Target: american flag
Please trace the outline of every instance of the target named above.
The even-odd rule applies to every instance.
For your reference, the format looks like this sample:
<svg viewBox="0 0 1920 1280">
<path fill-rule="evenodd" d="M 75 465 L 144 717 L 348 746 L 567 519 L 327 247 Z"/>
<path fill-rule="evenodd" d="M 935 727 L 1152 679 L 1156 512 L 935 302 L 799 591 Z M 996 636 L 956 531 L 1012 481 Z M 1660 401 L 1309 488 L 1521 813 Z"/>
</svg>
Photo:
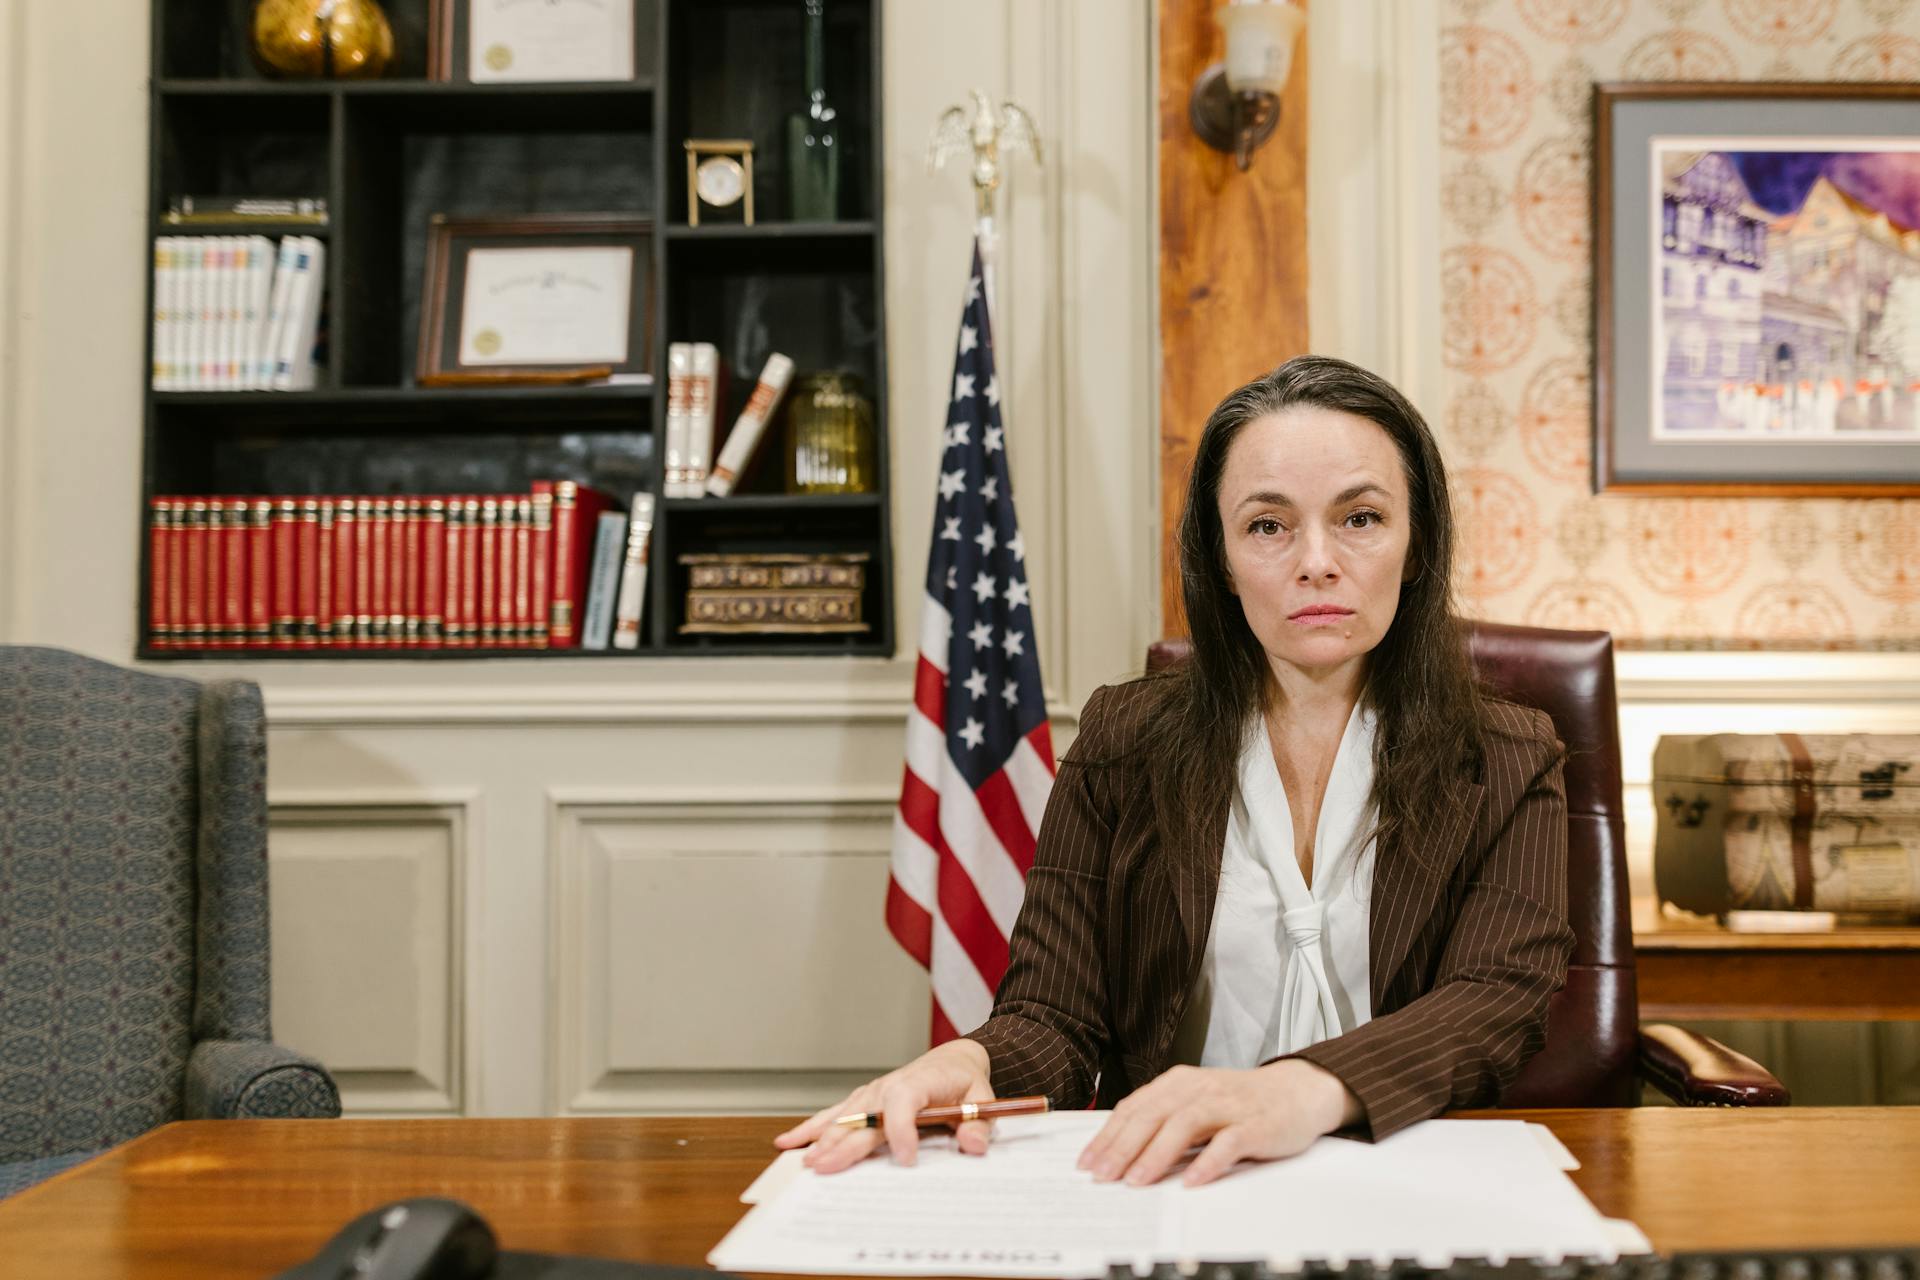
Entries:
<svg viewBox="0 0 1920 1280">
<path fill-rule="evenodd" d="M 976 240 L 957 350 L 924 600 L 913 708 L 909 716 L 903 786 L 894 828 L 886 919 L 893 936 L 932 974 L 932 1043 L 939 1044 L 983 1023 L 1008 961 L 1008 946 L 1054 770 L 1025 565 L 1025 547 L 1017 526 L 1008 469 L 981 252 Z"/>
</svg>

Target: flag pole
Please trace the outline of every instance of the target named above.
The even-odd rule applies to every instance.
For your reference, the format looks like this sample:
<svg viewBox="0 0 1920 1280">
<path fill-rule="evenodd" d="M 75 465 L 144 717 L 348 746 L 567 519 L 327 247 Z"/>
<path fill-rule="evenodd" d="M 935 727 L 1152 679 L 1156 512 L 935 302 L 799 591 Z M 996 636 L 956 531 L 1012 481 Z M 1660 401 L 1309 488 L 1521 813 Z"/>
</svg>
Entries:
<svg viewBox="0 0 1920 1280">
<path fill-rule="evenodd" d="M 989 207 L 976 218 L 975 235 L 981 251 L 983 284 L 990 326 L 998 314 L 996 286 L 998 244 L 996 222 L 991 207 L 993 192 L 982 192 L 982 199 Z"/>
</svg>

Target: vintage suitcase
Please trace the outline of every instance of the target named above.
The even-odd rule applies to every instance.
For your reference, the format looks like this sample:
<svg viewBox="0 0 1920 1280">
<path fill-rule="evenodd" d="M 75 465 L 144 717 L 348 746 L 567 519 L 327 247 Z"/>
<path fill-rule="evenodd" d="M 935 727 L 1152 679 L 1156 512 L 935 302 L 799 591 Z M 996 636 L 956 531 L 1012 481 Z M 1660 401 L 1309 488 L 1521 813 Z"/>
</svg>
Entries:
<svg viewBox="0 0 1920 1280">
<path fill-rule="evenodd" d="M 1659 897 L 1689 911 L 1717 915 L 1732 910 L 1820 910 L 1904 920 L 1920 914 L 1920 779 L 1913 765 L 1920 760 L 1920 735 L 1782 735 L 1663 736 L 1657 741 L 1653 763 L 1653 797 L 1656 814 L 1655 881 Z"/>
</svg>

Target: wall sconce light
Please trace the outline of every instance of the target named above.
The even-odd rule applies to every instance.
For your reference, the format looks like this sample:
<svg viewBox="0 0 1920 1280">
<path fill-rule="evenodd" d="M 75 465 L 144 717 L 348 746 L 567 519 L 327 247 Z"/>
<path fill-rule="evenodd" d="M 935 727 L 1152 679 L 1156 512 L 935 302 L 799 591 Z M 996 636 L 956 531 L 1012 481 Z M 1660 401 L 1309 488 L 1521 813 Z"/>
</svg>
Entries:
<svg viewBox="0 0 1920 1280">
<path fill-rule="evenodd" d="M 1206 69 L 1195 83 L 1190 98 L 1190 124 L 1199 138 L 1217 150 L 1233 152 L 1239 170 L 1247 171 L 1253 151 L 1273 133 L 1279 118 L 1279 97 L 1289 78 L 1295 42 L 1306 18 L 1302 10 L 1283 0 L 1234 0 L 1216 10 L 1215 19 L 1225 32 L 1226 58 Z"/>
</svg>

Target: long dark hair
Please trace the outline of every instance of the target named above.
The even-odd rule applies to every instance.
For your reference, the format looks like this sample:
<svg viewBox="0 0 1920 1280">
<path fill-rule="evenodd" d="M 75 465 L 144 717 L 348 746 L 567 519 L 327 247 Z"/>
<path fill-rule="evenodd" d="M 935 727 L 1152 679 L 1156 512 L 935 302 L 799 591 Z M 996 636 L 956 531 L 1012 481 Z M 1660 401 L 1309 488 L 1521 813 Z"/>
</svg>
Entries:
<svg viewBox="0 0 1920 1280">
<path fill-rule="evenodd" d="M 1409 486 L 1410 526 L 1407 573 L 1395 618 L 1368 660 L 1365 695 L 1377 712 L 1374 788 L 1380 846 L 1396 835 L 1417 840 L 1434 816 L 1448 784 L 1482 759 L 1484 710 L 1451 598 L 1454 532 L 1444 467 L 1431 432 L 1414 406 L 1386 380 L 1349 362 L 1325 356 L 1300 356 L 1231 393 L 1213 410 L 1197 446 L 1178 538 L 1183 597 L 1193 656 L 1163 677 L 1147 765 L 1156 796 L 1199 824 L 1226 807 L 1243 731 L 1269 688 L 1270 666 L 1237 598 L 1229 589 L 1218 497 L 1226 457 L 1248 423 L 1293 407 L 1313 406 L 1352 414 L 1380 425 L 1394 441 Z"/>
</svg>

